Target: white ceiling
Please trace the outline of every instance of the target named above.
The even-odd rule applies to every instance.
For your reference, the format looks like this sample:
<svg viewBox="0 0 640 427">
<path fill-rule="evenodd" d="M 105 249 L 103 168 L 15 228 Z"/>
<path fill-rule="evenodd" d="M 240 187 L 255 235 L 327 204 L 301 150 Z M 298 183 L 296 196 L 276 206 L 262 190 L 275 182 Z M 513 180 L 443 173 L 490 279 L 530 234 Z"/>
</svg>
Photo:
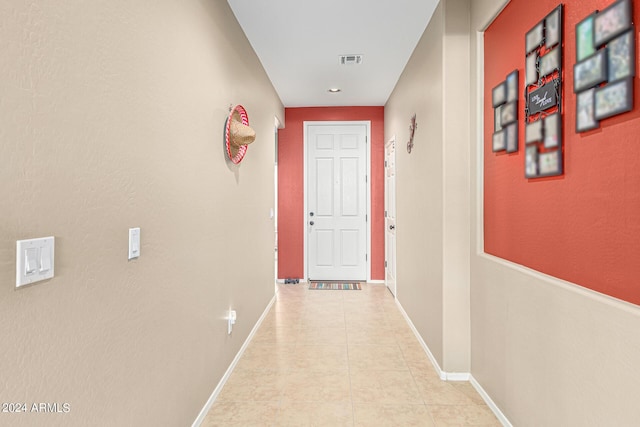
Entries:
<svg viewBox="0 0 640 427">
<path fill-rule="evenodd" d="M 278 93 L 285 107 L 318 106 L 384 106 L 427 25 L 439 0 L 227 0 Z M 338 63 L 341 54 L 364 54 L 363 64 L 345 66 Z M 342 89 L 341 93 L 331 94 L 327 90 L 334 87 Z"/>
</svg>

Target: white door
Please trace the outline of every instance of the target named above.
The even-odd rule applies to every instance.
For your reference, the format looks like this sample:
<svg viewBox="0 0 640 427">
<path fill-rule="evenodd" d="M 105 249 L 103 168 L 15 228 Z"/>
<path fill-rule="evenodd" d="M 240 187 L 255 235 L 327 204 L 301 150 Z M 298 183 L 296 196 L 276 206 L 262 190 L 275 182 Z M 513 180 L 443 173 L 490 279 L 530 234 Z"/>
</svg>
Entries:
<svg viewBox="0 0 640 427">
<path fill-rule="evenodd" d="M 385 145 L 385 284 L 395 297 L 396 293 L 396 218 L 396 185 L 395 162 L 396 157 L 395 150 L 395 136 Z"/>
<path fill-rule="evenodd" d="M 313 280 L 353 280 L 364 281 L 367 277 L 367 176 L 367 126 L 363 124 L 324 125 L 310 124 L 307 128 L 307 214 L 306 223 L 307 233 L 308 279 Z"/>
</svg>

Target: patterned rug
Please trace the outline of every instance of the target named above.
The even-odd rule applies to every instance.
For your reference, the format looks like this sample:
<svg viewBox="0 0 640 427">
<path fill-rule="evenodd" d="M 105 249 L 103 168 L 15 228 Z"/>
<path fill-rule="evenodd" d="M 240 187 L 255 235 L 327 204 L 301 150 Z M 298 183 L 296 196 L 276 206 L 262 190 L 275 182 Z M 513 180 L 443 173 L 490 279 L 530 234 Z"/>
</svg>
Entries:
<svg viewBox="0 0 640 427">
<path fill-rule="evenodd" d="M 354 283 L 356 282 L 351 283 L 335 282 L 312 282 L 308 285 L 310 290 L 361 290 L 362 288 L 360 283 Z"/>
</svg>

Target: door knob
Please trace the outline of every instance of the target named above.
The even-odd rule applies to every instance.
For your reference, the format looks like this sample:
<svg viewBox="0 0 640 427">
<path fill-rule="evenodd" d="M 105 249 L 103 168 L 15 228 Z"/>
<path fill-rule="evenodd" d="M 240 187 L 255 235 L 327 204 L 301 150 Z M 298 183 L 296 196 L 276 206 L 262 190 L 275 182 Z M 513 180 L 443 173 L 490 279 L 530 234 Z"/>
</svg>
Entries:
<svg viewBox="0 0 640 427">
<path fill-rule="evenodd" d="M 309 215 L 312 217 L 314 216 L 314 213 L 312 212 L 311 211 Z"/>
<path fill-rule="evenodd" d="M 309 223 L 312 227 L 314 225 L 314 221 L 310 221 Z"/>
<path fill-rule="evenodd" d="M 390 230 L 394 230 L 395 229 L 395 225 L 390 225 L 389 228 Z"/>
</svg>

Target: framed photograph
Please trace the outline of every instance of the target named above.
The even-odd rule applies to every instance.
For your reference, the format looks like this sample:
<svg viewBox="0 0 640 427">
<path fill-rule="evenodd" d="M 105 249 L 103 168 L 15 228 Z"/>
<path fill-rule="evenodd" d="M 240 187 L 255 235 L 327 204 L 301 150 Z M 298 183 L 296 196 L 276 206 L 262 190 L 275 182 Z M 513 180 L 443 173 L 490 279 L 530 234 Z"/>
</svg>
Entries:
<svg viewBox="0 0 640 427">
<path fill-rule="evenodd" d="M 538 80 L 538 76 L 537 63 L 538 57 L 537 53 L 533 53 L 526 58 L 526 67 L 525 71 L 526 73 L 525 80 L 527 86 L 536 83 Z"/>
<path fill-rule="evenodd" d="M 559 70 L 561 65 L 561 47 L 559 46 L 540 57 L 540 76 L 543 77 L 553 73 L 555 70 Z"/>
<path fill-rule="evenodd" d="M 526 124 L 525 131 L 525 143 L 527 144 L 535 142 L 543 141 L 543 120 L 536 120 L 536 121 Z"/>
<path fill-rule="evenodd" d="M 629 111 L 633 108 L 633 80 L 630 78 L 595 89 L 595 100 L 594 115 L 596 120 L 599 120 Z"/>
<path fill-rule="evenodd" d="M 599 121 L 595 119 L 595 100 L 594 96 L 595 92 L 595 88 L 593 88 L 577 94 L 576 101 L 576 132 L 584 132 L 599 127 Z"/>
<path fill-rule="evenodd" d="M 540 46 L 541 46 L 544 40 L 543 33 L 544 25 L 544 21 L 541 21 L 529 31 L 526 35 L 526 55 Z"/>
<path fill-rule="evenodd" d="M 545 18 L 545 46 L 549 49 L 559 43 L 561 39 L 561 32 L 562 6 L 560 5 Z"/>
<path fill-rule="evenodd" d="M 504 128 L 508 124 L 513 122 L 517 120 L 517 100 L 509 103 L 504 104 L 501 109 L 501 124 Z"/>
<path fill-rule="evenodd" d="M 494 109 L 494 132 L 498 132 L 502 130 L 501 113 L 502 106 L 499 106 Z"/>
<path fill-rule="evenodd" d="M 606 43 L 625 31 L 630 28 L 632 22 L 631 9 L 631 0 L 619 0 L 595 16 L 594 21 L 594 43 L 597 48 Z"/>
<path fill-rule="evenodd" d="M 547 176 L 560 175 L 562 172 L 562 167 L 561 150 L 555 150 L 550 152 L 540 153 L 538 157 L 539 176 Z"/>
<path fill-rule="evenodd" d="M 536 144 L 526 146 L 525 155 L 525 178 L 534 178 L 538 176 L 538 148 Z"/>
<path fill-rule="evenodd" d="M 506 149 L 505 138 L 505 132 L 503 129 L 502 131 L 496 132 L 493 134 L 492 141 L 493 152 L 497 152 L 502 151 Z"/>
<path fill-rule="evenodd" d="M 518 122 L 513 122 L 505 127 L 504 134 L 506 150 L 509 153 L 518 152 Z"/>
<path fill-rule="evenodd" d="M 576 25 L 576 62 L 579 62 L 593 55 L 596 51 L 594 44 L 594 22 L 597 11 L 583 20 Z"/>
<path fill-rule="evenodd" d="M 492 104 L 494 108 L 505 103 L 507 98 L 507 89 L 506 84 L 504 81 L 493 88 L 492 93 Z"/>
<path fill-rule="evenodd" d="M 554 148 L 560 146 L 561 140 L 561 114 L 557 112 L 548 116 L 543 119 L 544 135 L 544 144 L 545 148 Z"/>
<path fill-rule="evenodd" d="M 510 102 L 518 100 L 518 77 L 519 75 L 518 70 L 515 70 L 509 74 L 506 79 L 507 93 L 507 102 Z"/>
<path fill-rule="evenodd" d="M 607 81 L 607 48 L 605 48 L 600 50 L 590 57 L 574 65 L 574 92 L 577 93 L 590 88 Z"/>
<path fill-rule="evenodd" d="M 635 49 L 634 30 L 632 25 L 632 29 L 614 39 L 607 44 L 608 56 L 608 81 L 611 83 L 626 78 L 635 76 Z"/>
</svg>

